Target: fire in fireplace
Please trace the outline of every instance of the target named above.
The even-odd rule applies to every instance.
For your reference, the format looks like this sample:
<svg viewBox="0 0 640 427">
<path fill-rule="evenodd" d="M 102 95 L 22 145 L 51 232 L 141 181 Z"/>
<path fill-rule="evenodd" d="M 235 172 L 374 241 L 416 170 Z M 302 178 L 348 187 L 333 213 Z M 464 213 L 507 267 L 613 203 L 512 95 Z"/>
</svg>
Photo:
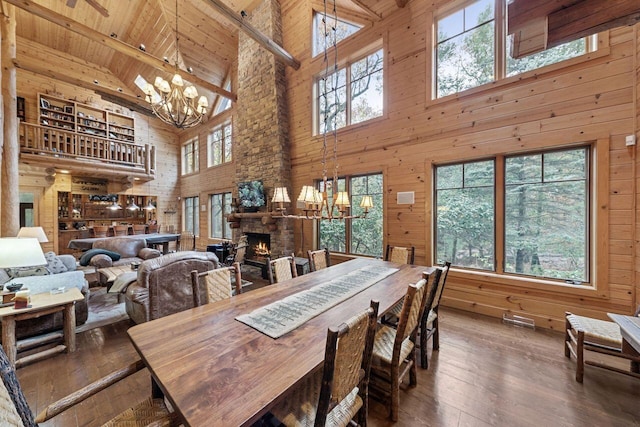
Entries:
<svg viewBox="0 0 640 427">
<path fill-rule="evenodd" d="M 266 257 L 270 256 L 270 235 L 265 233 L 246 233 L 248 240 L 248 244 L 246 256 L 246 259 L 262 262 L 266 262 Z"/>
</svg>

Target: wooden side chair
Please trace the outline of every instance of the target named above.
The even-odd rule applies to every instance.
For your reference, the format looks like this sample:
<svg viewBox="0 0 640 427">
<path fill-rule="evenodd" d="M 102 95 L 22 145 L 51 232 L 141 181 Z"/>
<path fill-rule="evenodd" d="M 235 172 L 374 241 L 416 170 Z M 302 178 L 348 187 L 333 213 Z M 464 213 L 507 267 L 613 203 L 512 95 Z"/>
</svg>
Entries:
<svg viewBox="0 0 640 427">
<path fill-rule="evenodd" d="M 371 385 L 372 393 L 378 395 L 383 400 L 389 401 L 390 407 L 390 416 L 393 421 L 397 421 L 399 408 L 399 386 L 408 372 L 411 386 L 415 386 L 417 382 L 417 373 L 415 361 L 415 347 L 419 323 L 426 300 L 428 282 L 432 279 L 427 274 L 423 274 L 423 278 L 415 284 L 410 284 L 403 301 L 403 306 L 397 328 L 382 324 L 379 325 L 374 342 L 371 370 Z"/>
<path fill-rule="evenodd" d="M 433 280 L 432 292 L 428 296 L 420 323 L 419 336 L 420 334 L 420 353 L 421 367 L 428 370 L 428 359 L 427 344 L 429 339 L 432 338 L 432 351 L 439 351 L 439 345 L 438 308 L 446 282 L 451 263 L 447 261 L 444 266 L 440 268 Z"/>
<path fill-rule="evenodd" d="M 307 377 L 291 391 L 288 397 L 270 411 L 285 426 L 345 426 L 353 424 L 352 420 L 357 419 L 358 426 L 366 426 L 368 385 L 368 381 L 373 342 L 377 320 L 378 302 L 372 300 L 369 308 L 336 327 L 332 327 L 328 329 L 325 351 L 324 368 Z"/>
<path fill-rule="evenodd" d="M 270 284 L 278 283 L 297 277 L 297 273 L 294 254 L 273 260 L 267 257 L 267 267 Z"/>
<path fill-rule="evenodd" d="M 93 228 L 94 237 L 107 237 L 108 230 L 108 226 L 95 225 Z"/>
<path fill-rule="evenodd" d="M 159 233 L 161 228 L 161 226 L 157 224 L 149 224 L 147 230 L 148 233 Z"/>
<path fill-rule="evenodd" d="M 180 235 L 180 240 L 178 245 L 177 250 L 182 251 L 194 251 L 196 247 L 196 240 L 195 236 L 192 232 L 188 231 L 183 231 Z"/>
<path fill-rule="evenodd" d="M 309 250 L 308 254 L 310 269 L 311 272 L 326 268 L 330 266 L 330 254 L 328 248 L 313 251 Z"/>
<path fill-rule="evenodd" d="M 576 370 L 576 382 L 583 382 L 585 364 L 640 378 L 640 356 L 635 351 L 629 352 L 622 352 L 623 341 L 618 323 L 573 314 L 566 311 L 565 332 L 565 356 L 570 359 L 572 354 L 576 359 L 577 363 Z M 630 360 L 630 370 L 628 371 L 597 361 L 585 359 L 584 354 L 585 350 L 622 358 Z M 634 314 L 637 318 L 640 314 L 640 305 Z"/>
<path fill-rule="evenodd" d="M 133 224 L 132 228 L 133 230 L 133 234 L 136 235 L 145 234 L 146 232 L 146 224 Z"/>
<path fill-rule="evenodd" d="M 128 235 L 128 225 L 116 225 L 112 228 L 114 228 L 114 236 L 124 236 Z"/>
<path fill-rule="evenodd" d="M 385 253 L 385 261 L 389 261 L 401 264 L 414 264 L 415 251 L 415 247 L 407 247 L 395 246 L 387 245 Z"/>
<path fill-rule="evenodd" d="M 194 300 L 194 307 L 226 299 L 242 293 L 242 283 L 240 266 L 237 262 L 233 266 L 227 267 L 223 267 L 199 273 L 196 269 L 191 272 L 192 286 L 192 292 Z M 202 301 L 201 295 L 205 295 L 205 302 Z"/>
<path fill-rule="evenodd" d="M 2 410 L 2 425 L 33 427 L 48 420 L 82 402 L 100 391 L 137 372 L 146 366 L 140 359 L 124 368 L 118 370 L 47 406 L 35 419 L 28 405 L 20 385 L 14 368 L 9 361 L 3 349 L 0 346 L 0 406 Z M 171 426 L 178 426 L 180 423 L 175 413 L 170 412 L 164 402 L 163 398 L 154 398 L 150 397 L 128 409 L 103 425 L 106 426 L 138 425 Z"/>
</svg>

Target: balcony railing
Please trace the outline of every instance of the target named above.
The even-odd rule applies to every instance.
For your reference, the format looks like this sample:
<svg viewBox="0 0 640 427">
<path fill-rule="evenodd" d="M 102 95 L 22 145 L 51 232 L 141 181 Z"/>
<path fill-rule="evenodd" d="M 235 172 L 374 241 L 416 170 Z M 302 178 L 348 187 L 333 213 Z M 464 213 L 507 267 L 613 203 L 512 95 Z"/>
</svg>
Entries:
<svg viewBox="0 0 640 427">
<path fill-rule="evenodd" d="M 96 160 L 108 163 L 119 173 L 135 175 L 142 175 L 148 178 L 154 178 L 156 165 L 155 148 L 148 144 L 142 145 L 123 141 L 119 141 L 48 127 L 30 123 L 21 122 L 19 135 L 20 141 L 20 150 L 23 156 L 27 155 L 32 161 L 42 157 L 46 158 L 41 160 L 49 165 L 58 163 L 62 165 L 76 164 L 80 166 L 95 165 Z M 40 157 L 33 157 L 29 155 L 36 155 Z"/>
</svg>

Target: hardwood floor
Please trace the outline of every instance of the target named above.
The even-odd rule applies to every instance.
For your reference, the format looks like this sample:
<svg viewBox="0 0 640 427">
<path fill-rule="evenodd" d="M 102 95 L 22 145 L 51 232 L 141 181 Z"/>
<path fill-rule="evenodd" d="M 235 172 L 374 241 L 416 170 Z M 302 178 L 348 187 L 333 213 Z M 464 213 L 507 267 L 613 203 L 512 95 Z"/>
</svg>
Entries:
<svg viewBox="0 0 640 427">
<path fill-rule="evenodd" d="M 539 329 L 533 330 L 504 324 L 496 319 L 441 307 L 441 343 L 439 351 L 430 356 L 430 370 L 418 369 L 418 387 L 401 391 L 400 415 L 397 423 L 388 422 L 386 408 L 377 402 L 370 403 L 369 426 L 533 426 L 640 426 L 640 380 L 587 365 L 583 385 L 575 382 L 575 360 L 564 358 L 562 334 Z M 19 369 L 18 376 L 30 406 L 36 413 L 49 403 L 132 361 L 137 356 L 125 333 L 130 324 L 127 321 L 78 334 L 77 353 L 60 355 Z M 143 370 L 42 425 L 47 426 L 97 426 L 150 394 L 150 379 L 148 371 Z"/>
</svg>

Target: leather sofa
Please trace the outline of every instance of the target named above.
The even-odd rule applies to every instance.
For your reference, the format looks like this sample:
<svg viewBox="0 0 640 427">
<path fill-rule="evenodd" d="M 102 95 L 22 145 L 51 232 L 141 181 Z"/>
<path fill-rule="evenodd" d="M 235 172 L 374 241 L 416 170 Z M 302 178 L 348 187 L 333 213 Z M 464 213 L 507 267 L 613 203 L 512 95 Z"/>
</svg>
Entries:
<svg viewBox="0 0 640 427">
<path fill-rule="evenodd" d="M 196 270 L 202 272 L 214 269 L 220 266 L 218 259 L 214 253 L 208 252 L 182 251 L 143 261 L 139 267 L 136 281 L 128 286 L 125 295 L 125 305 L 127 314 L 137 324 L 162 317 L 194 307 L 191 282 L 191 271 Z"/>
<path fill-rule="evenodd" d="M 85 277 L 84 272 L 76 269 L 76 259 L 71 255 L 57 255 L 56 258 L 63 263 L 67 271 L 52 274 L 36 275 L 11 278 L 5 269 L 0 269 L 0 283 L 4 286 L 15 283 L 21 283 L 24 289 L 29 289 L 31 294 L 47 293 L 54 289 L 63 287 L 67 289 L 74 287 L 79 288 L 85 299 L 75 303 L 76 325 L 84 324 L 88 317 L 88 301 L 90 292 L 88 283 Z M 38 318 L 24 320 L 16 323 L 16 337 L 20 339 L 62 329 L 63 323 L 62 312 L 42 316 Z"/>
<path fill-rule="evenodd" d="M 144 237 L 136 238 L 123 237 L 123 238 L 114 237 L 97 240 L 92 244 L 92 249 L 104 249 L 113 252 L 117 252 L 120 256 L 119 260 L 113 262 L 112 258 L 105 254 L 94 255 L 90 261 L 90 265 L 96 267 L 96 269 L 122 265 L 128 265 L 134 262 L 141 262 L 145 260 L 161 257 L 162 253 L 158 250 L 149 248 Z"/>
</svg>

